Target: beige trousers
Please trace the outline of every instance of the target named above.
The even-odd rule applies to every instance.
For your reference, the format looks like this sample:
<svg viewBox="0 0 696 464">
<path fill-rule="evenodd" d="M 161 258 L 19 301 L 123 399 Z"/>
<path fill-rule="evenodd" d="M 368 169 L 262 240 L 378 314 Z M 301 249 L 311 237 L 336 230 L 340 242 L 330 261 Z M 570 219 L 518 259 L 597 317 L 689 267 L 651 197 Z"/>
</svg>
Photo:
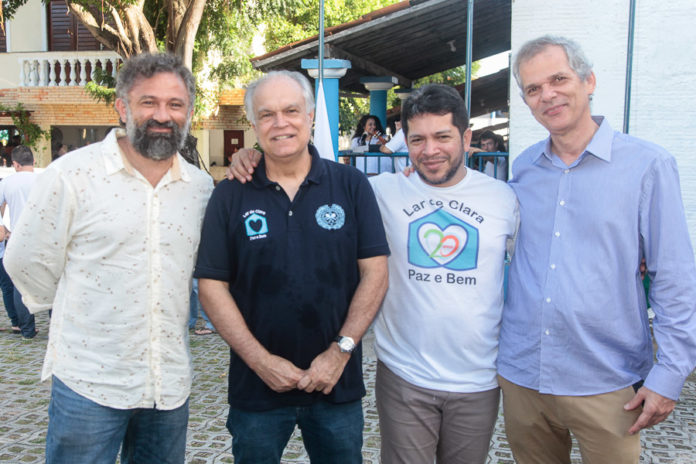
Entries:
<svg viewBox="0 0 696 464">
<path fill-rule="evenodd" d="M 571 432 L 578 442 L 584 464 L 634 464 L 639 462 L 641 448 L 639 434 L 629 435 L 628 430 L 641 413 L 641 408 L 626 412 L 623 407 L 634 395 L 633 387 L 629 387 L 609 393 L 587 396 L 560 396 L 545 394 L 516 385 L 499 376 L 498 380 L 503 392 L 503 403 L 506 433 L 515 459 L 518 464 L 570 464 Z"/>
</svg>

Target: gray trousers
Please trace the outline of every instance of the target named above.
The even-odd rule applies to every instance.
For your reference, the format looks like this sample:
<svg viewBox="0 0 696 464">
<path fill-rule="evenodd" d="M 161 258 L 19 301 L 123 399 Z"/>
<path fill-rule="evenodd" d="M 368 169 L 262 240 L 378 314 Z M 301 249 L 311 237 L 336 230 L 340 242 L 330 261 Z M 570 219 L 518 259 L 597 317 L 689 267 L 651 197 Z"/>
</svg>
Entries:
<svg viewBox="0 0 696 464">
<path fill-rule="evenodd" d="M 497 387 L 491 390 L 473 393 L 457 393 L 426 389 L 410 384 L 389 370 L 383 363 L 378 362 L 375 388 L 381 436 L 381 460 L 383 464 L 433 464 L 437 458 L 437 464 L 482 464 L 486 461 L 499 406 L 500 391 Z"/>
</svg>

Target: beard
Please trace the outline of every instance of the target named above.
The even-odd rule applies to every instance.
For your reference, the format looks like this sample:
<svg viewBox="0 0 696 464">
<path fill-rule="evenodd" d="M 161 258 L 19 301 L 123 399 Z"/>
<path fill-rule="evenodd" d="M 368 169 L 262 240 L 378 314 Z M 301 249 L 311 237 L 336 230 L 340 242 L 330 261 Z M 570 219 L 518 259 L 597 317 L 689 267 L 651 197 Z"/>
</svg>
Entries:
<svg viewBox="0 0 696 464">
<path fill-rule="evenodd" d="M 463 162 L 464 158 L 463 154 L 457 159 L 455 159 L 449 170 L 445 174 L 439 178 L 428 177 L 420 168 L 420 165 L 414 164 L 417 173 L 422 180 L 426 183 L 432 185 L 440 185 L 446 183 L 452 179 L 456 174 Z"/>
<path fill-rule="evenodd" d="M 190 124 L 188 118 L 184 127 L 179 127 L 174 121 L 170 121 L 163 123 L 158 122 L 152 119 L 147 120 L 140 125 L 137 125 L 129 109 L 126 125 L 126 133 L 130 142 L 137 151 L 142 155 L 150 159 L 158 161 L 166 160 L 175 155 L 179 149 L 183 147 Z M 167 128 L 171 129 L 171 133 L 149 133 L 148 128 Z"/>
</svg>

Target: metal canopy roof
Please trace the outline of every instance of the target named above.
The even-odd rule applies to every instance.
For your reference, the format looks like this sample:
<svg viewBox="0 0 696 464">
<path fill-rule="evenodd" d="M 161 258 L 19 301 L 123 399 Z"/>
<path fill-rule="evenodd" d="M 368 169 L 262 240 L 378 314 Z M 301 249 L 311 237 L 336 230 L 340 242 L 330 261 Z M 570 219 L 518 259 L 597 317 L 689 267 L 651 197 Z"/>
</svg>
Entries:
<svg viewBox="0 0 696 464">
<path fill-rule="evenodd" d="M 362 76 L 396 76 L 401 86 L 410 87 L 413 80 L 466 64 L 466 32 L 467 0 L 412 0 L 397 3 L 364 16 L 357 20 L 326 29 L 325 40 L 326 58 L 348 59 L 353 65 L 339 82 L 340 89 L 363 93 L 367 92 L 359 81 Z M 510 50 L 511 10 L 511 0 L 476 0 L 474 6 L 473 61 Z M 317 58 L 318 35 L 308 39 L 291 44 L 251 60 L 254 67 L 265 72 L 275 69 L 300 70 L 301 58 Z"/>
</svg>

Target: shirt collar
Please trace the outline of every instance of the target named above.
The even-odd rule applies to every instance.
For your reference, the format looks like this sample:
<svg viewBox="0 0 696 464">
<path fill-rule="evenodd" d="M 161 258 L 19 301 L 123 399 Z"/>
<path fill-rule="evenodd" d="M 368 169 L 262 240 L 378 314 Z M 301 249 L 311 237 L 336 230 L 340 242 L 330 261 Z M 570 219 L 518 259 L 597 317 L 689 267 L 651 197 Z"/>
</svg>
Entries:
<svg viewBox="0 0 696 464">
<path fill-rule="evenodd" d="M 101 152 L 104 162 L 107 175 L 111 175 L 122 170 L 126 171 L 130 176 L 135 176 L 135 169 L 121 150 L 117 139 L 128 136 L 123 128 L 115 128 L 108 133 L 101 146 Z M 181 180 L 187 182 L 191 181 L 190 173 L 183 167 L 182 157 L 178 153 L 174 156 L 172 165 L 168 171 L 171 181 Z"/>
<path fill-rule="evenodd" d="M 607 120 L 604 116 L 592 116 L 592 118 L 599 127 L 593 136 L 586 148 L 581 157 L 586 153 L 590 154 L 607 162 L 611 162 L 611 152 L 613 137 L 613 130 Z M 536 154 L 533 161 L 536 162 L 542 154 L 551 161 L 553 156 L 551 149 L 551 137 L 549 136 L 545 141 L 543 150 Z"/>
<path fill-rule="evenodd" d="M 308 143 L 308 148 L 311 159 L 311 165 L 310 170 L 305 179 L 303 184 L 310 182 L 315 184 L 319 184 L 322 177 L 326 171 L 326 168 L 317 150 L 314 145 Z M 277 183 L 268 179 L 265 167 L 265 158 L 262 157 L 252 176 L 252 184 L 259 188 L 275 185 Z"/>
</svg>

